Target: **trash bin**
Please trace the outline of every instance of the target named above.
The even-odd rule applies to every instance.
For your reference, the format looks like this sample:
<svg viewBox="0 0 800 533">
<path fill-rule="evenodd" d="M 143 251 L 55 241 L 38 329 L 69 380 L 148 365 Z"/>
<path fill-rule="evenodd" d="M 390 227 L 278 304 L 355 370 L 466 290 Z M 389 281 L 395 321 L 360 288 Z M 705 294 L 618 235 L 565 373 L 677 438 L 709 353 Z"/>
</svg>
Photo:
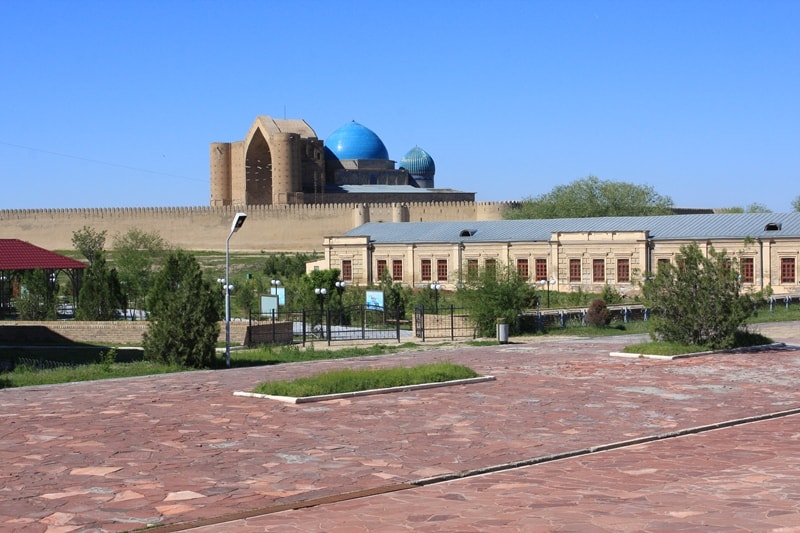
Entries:
<svg viewBox="0 0 800 533">
<path fill-rule="evenodd" d="M 505 319 L 499 317 L 496 321 L 496 327 L 497 341 L 501 344 L 508 343 L 509 336 L 509 332 L 508 325 Z"/>
</svg>

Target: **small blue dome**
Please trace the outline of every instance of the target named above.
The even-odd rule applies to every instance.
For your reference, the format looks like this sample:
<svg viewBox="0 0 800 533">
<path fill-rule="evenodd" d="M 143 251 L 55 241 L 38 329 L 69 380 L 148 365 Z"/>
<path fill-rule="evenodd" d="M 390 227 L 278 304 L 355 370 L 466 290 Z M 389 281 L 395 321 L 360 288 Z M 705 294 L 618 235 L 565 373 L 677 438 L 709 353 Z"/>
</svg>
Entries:
<svg viewBox="0 0 800 533">
<path fill-rule="evenodd" d="M 352 160 L 388 160 L 388 152 L 384 144 L 378 136 L 371 130 L 354 121 L 352 121 L 333 132 L 324 142 L 326 159 Z"/>
<path fill-rule="evenodd" d="M 424 150 L 416 146 L 404 155 L 399 164 L 399 168 L 405 168 L 413 176 L 420 176 L 429 179 L 433 178 L 435 171 L 435 164 L 433 158 Z"/>
</svg>

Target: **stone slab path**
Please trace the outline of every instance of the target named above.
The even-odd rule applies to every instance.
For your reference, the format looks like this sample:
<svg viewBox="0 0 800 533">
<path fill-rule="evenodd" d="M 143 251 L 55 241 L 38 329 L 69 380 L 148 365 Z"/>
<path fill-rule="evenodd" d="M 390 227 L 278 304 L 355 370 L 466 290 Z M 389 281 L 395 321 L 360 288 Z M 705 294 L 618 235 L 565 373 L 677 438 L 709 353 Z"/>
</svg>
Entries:
<svg viewBox="0 0 800 533">
<path fill-rule="evenodd" d="M 65 532 L 126 531 L 149 526 L 154 531 L 470 531 L 800 531 L 800 417 L 793 412 L 800 410 L 800 323 L 761 326 L 764 333 L 788 345 L 751 354 L 728 353 L 671 361 L 611 358 L 608 354 L 637 339 L 622 337 L 582 339 L 527 339 L 501 346 L 456 348 L 353 359 L 16 389 L 0 390 L 0 531 Z M 465 364 L 498 379 L 485 383 L 297 405 L 232 395 L 267 379 L 287 379 L 338 367 L 410 365 L 438 360 Z"/>
</svg>

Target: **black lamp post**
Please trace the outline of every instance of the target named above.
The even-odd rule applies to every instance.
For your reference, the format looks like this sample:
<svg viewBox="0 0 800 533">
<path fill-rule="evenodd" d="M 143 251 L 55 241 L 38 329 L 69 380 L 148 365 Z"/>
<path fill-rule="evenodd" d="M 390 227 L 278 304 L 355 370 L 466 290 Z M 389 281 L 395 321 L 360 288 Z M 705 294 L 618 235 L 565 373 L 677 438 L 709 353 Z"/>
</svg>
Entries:
<svg viewBox="0 0 800 533">
<path fill-rule="evenodd" d="M 340 317 L 339 324 L 341 327 L 343 324 L 343 317 L 344 307 L 342 297 L 343 292 L 344 292 L 347 285 L 345 281 L 336 281 L 335 285 L 339 298 L 339 313 Z"/>
<path fill-rule="evenodd" d="M 543 279 L 539 280 L 540 285 L 545 286 L 546 284 L 547 288 L 547 307 L 550 308 L 550 285 L 555 284 L 556 280 L 555 279 L 551 277 L 548 281 L 548 279 Z"/>
<path fill-rule="evenodd" d="M 324 288 L 315 288 L 314 290 L 319 302 L 320 310 L 321 314 L 324 313 L 324 299 L 327 294 L 327 289 L 323 287 Z"/>
<path fill-rule="evenodd" d="M 439 292 L 441 288 L 441 284 L 436 283 L 432 283 L 431 282 L 430 287 L 434 292 L 435 304 L 435 313 L 438 313 Z"/>
</svg>

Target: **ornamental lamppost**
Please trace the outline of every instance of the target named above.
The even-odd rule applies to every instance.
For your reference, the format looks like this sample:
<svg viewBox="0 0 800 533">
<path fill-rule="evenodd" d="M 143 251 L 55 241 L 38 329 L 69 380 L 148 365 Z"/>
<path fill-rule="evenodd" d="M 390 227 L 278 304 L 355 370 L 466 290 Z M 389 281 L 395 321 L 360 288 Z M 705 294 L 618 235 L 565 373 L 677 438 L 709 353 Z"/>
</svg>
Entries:
<svg viewBox="0 0 800 533">
<path fill-rule="evenodd" d="M 432 283 L 431 282 L 430 287 L 434 292 L 435 302 L 435 313 L 438 313 L 439 292 L 442 286 L 438 283 Z"/>
<path fill-rule="evenodd" d="M 342 297 L 342 295 L 347 285 L 345 281 L 336 281 L 335 284 L 336 289 L 339 296 L 339 312 L 340 316 L 339 325 L 342 326 L 343 324 L 343 317 L 344 307 Z"/>
<path fill-rule="evenodd" d="M 550 308 L 550 285 L 555 284 L 556 282 L 555 278 L 551 277 L 549 280 L 545 279 L 543 279 L 539 280 L 539 284 L 542 286 L 547 286 L 547 307 Z"/>
<path fill-rule="evenodd" d="M 239 212 L 234 217 L 229 234 L 226 240 L 226 249 L 225 276 L 224 280 L 225 302 L 225 317 L 226 339 L 226 367 L 231 367 L 230 348 L 230 294 L 233 287 L 229 282 L 229 246 L 230 240 L 234 233 L 240 229 L 244 222 L 247 216 L 245 213 Z"/>
</svg>

